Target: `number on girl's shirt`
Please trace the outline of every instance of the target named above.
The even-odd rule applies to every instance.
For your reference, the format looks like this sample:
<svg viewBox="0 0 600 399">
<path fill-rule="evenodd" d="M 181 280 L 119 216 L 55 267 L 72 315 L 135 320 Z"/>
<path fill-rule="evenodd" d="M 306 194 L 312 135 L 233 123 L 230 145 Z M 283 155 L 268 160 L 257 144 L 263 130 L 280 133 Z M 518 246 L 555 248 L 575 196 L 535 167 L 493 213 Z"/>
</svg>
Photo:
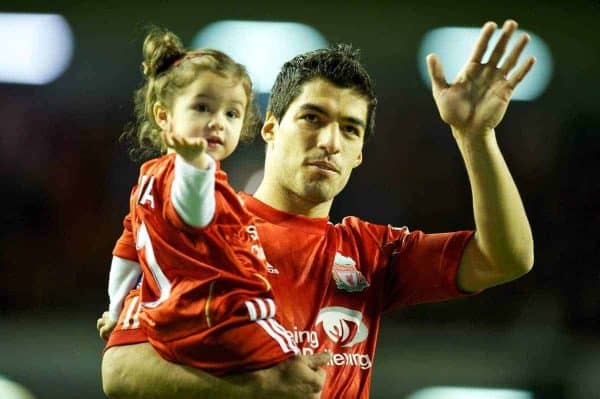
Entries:
<svg viewBox="0 0 600 399">
<path fill-rule="evenodd" d="M 143 222 L 138 229 L 136 240 L 136 248 L 139 250 L 143 248 L 145 253 L 146 262 L 151 272 L 153 280 L 154 280 L 159 291 L 159 297 L 157 300 L 150 302 L 144 302 L 142 305 L 149 308 L 155 308 L 168 299 L 171 292 L 171 284 L 163 272 L 155 257 L 154 250 L 146 227 Z M 149 278 L 151 276 L 146 276 L 145 279 Z"/>
</svg>

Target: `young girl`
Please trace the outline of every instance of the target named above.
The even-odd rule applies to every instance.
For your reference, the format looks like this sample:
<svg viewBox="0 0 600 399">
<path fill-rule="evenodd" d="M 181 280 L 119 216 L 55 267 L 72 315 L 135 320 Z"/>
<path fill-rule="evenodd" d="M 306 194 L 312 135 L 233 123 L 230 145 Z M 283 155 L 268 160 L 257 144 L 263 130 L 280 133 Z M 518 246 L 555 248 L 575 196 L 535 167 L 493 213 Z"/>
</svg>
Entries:
<svg viewBox="0 0 600 399">
<path fill-rule="evenodd" d="M 217 375 L 269 367 L 294 355 L 298 350 L 290 335 L 275 319 L 276 309 L 266 277 L 267 265 L 253 220 L 227 181 L 227 175 L 219 168 L 219 162 L 231 154 L 241 138 L 251 137 L 256 119 L 251 81 L 244 67 L 217 50 L 186 51 L 174 33 L 156 29 L 146 37 L 143 48 L 145 84 L 135 95 L 137 122 L 127 134 L 137 139 L 133 154 L 144 155 L 158 151 L 167 154 L 143 163 L 137 185 L 132 190 L 129 215 L 125 219 L 125 233 L 116 244 L 109 280 L 109 323 L 113 326 L 119 315 L 125 296 L 140 277 L 139 261 L 143 274 L 140 322 L 154 348 L 167 360 L 196 367 Z M 135 252 L 126 238 L 132 233 L 136 244 Z"/>
</svg>

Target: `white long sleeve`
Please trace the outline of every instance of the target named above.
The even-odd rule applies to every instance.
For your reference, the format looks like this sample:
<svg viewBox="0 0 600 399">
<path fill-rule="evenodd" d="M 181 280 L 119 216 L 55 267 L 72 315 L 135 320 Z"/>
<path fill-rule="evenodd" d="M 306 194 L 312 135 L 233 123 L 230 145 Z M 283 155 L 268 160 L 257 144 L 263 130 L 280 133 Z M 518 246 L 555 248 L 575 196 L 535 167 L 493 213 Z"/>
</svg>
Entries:
<svg viewBox="0 0 600 399">
<path fill-rule="evenodd" d="M 141 275 L 141 267 L 139 263 L 115 256 L 113 256 L 109 275 L 108 293 L 110 300 L 109 311 L 109 316 L 113 321 L 117 321 L 122 308 L 124 300 L 128 294 L 136 285 Z"/>
<path fill-rule="evenodd" d="M 195 227 L 204 227 L 208 225 L 213 218 L 215 211 L 215 183 L 216 163 L 211 159 L 210 167 L 206 170 L 199 169 L 187 163 L 177 154 L 175 160 L 173 185 L 171 191 L 171 200 L 177 213 L 186 224 Z"/>
</svg>

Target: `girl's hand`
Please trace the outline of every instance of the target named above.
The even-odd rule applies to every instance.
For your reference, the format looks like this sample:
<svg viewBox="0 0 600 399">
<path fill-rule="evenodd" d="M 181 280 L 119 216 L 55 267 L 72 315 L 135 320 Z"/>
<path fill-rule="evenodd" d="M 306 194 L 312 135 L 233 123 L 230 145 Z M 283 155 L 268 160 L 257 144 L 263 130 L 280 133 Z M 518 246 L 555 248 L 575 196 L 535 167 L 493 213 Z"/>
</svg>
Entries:
<svg viewBox="0 0 600 399">
<path fill-rule="evenodd" d="M 200 169 L 208 169 L 210 165 L 210 161 L 209 156 L 206 152 L 207 145 L 207 141 L 201 137 L 187 138 L 176 135 L 173 130 L 172 123 L 169 123 L 167 130 L 162 132 L 162 138 L 167 148 L 173 149 L 178 154 L 188 163 Z"/>
<path fill-rule="evenodd" d="M 97 320 L 97 329 L 101 338 L 107 341 L 109 337 L 116 325 L 116 321 L 111 319 L 108 312 L 103 312 L 102 317 Z"/>
</svg>

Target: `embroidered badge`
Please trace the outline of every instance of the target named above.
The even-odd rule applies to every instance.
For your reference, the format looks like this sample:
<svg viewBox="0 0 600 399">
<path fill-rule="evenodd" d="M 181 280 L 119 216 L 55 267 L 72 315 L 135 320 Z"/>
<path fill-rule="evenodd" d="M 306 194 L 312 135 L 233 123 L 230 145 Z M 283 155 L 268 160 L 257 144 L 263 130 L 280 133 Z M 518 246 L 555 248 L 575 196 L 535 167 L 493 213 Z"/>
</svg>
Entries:
<svg viewBox="0 0 600 399">
<path fill-rule="evenodd" d="M 332 276 L 336 284 L 337 288 L 349 292 L 360 292 L 370 285 L 361 272 L 357 270 L 355 261 L 352 258 L 344 256 L 338 252 L 336 252 L 332 272 Z"/>
</svg>

